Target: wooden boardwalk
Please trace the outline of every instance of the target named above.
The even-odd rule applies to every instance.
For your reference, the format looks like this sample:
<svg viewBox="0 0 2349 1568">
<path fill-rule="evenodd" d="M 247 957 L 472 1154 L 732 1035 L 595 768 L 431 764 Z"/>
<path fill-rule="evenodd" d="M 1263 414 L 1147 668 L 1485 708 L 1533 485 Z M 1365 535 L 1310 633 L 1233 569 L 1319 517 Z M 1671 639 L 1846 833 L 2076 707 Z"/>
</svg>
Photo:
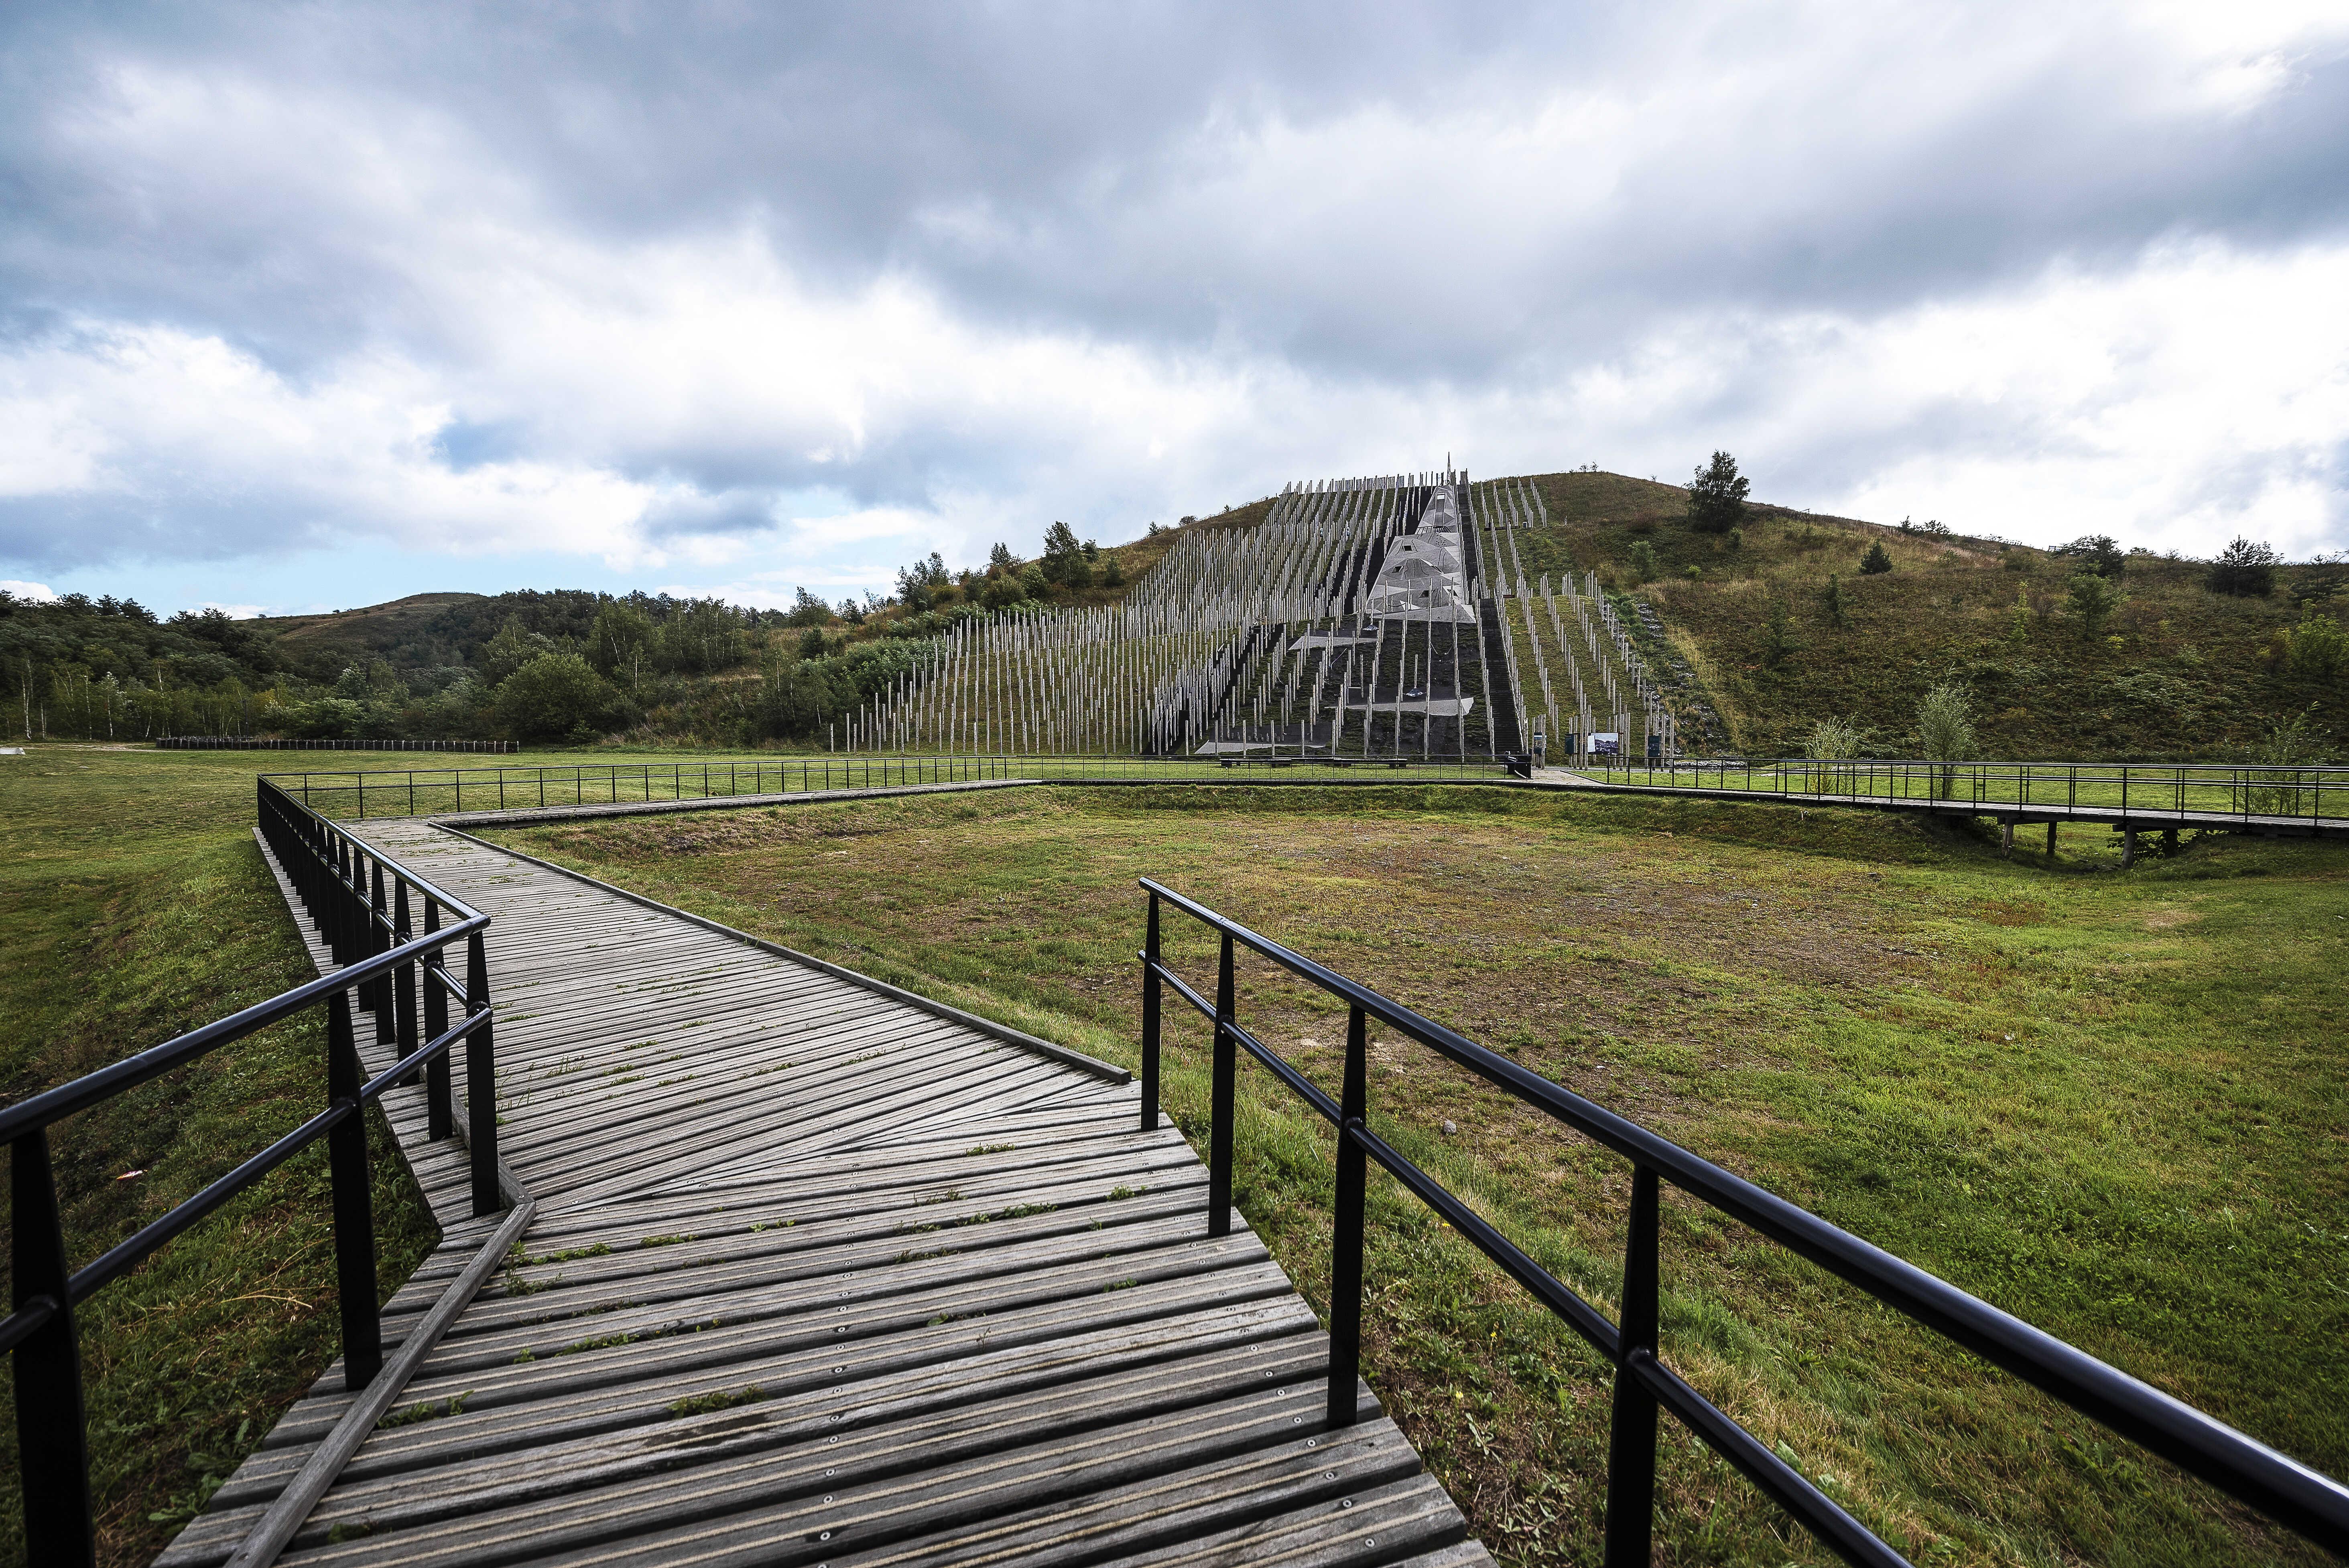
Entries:
<svg viewBox="0 0 2349 1568">
<path fill-rule="evenodd" d="M 1064 1061 L 409 819 L 361 823 L 367 839 L 490 913 L 503 1159 L 539 1208 L 514 1257 L 465 1310 L 279 1560 L 305 1564 L 1487 1564 L 1459 1512 L 1364 1387 L 1355 1427 L 1323 1424 L 1326 1337 L 1278 1265 L 1237 1215 L 1227 1238 L 1206 1236 L 1206 1170 L 1175 1130 L 1138 1131 L 1138 1092 L 1121 1071 Z M 191 1568 L 222 1563 L 349 1402 L 333 1368 L 158 1561 Z M 386 1312 L 386 1339 L 396 1344 L 495 1226 L 471 1218 L 457 1145 L 426 1143 L 419 1094 L 395 1090 L 386 1106 L 446 1237 Z"/>
</svg>

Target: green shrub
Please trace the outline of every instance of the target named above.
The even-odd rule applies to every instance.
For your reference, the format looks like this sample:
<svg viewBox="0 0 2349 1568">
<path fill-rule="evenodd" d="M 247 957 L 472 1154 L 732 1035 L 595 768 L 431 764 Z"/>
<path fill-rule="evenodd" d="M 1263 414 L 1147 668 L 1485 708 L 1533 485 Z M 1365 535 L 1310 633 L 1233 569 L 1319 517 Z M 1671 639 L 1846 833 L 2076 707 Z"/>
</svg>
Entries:
<svg viewBox="0 0 2349 1568">
<path fill-rule="evenodd" d="M 1970 758 L 1975 750 L 1976 734 L 1971 698 L 1963 687 L 1950 682 L 1931 686 L 1920 702 L 1917 717 L 1918 730 L 1925 758 L 1942 764 L 1940 791 L 1946 796 L 1953 787 L 1956 762 Z"/>
<path fill-rule="evenodd" d="M 2124 597 L 2106 576 L 2088 568 L 2074 573 L 2067 585 L 2068 606 L 2084 639 L 2092 641 L 2099 634 L 2105 624 L 2124 602 Z"/>
<path fill-rule="evenodd" d="M 1891 573 L 1894 564 L 1880 540 L 1872 544 L 1862 559 L 1859 569 L 1863 574 L 1879 574 Z"/>
<path fill-rule="evenodd" d="M 1634 575 L 1635 582 L 1644 583 L 1656 576 L 1660 569 L 1658 558 L 1652 546 L 1646 539 L 1634 541 L 1628 556 L 1628 562 Z"/>
<path fill-rule="evenodd" d="M 2289 634 L 2288 665 L 2293 675 L 2329 678 L 2349 667 L 2349 636 L 2332 616 L 2314 614 L 2313 604 L 2304 609 L 2302 624 Z"/>
<path fill-rule="evenodd" d="M 496 703 L 499 719 L 517 738 L 538 739 L 596 737 L 626 727 L 635 717 L 626 698 L 595 672 L 587 660 L 576 655 L 550 653 L 539 655 L 514 671 L 498 688 Z"/>
<path fill-rule="evenodd" d="M 2239 536 L 2231 542 L 2210 564 L 2204 582 L 2211 592 L 2230 596 L 2265 596 L 2271 592 L 2274 568 L 2282 562 L 2277 552 L 2265 542 L 2254 542 Z"/>
</svg>

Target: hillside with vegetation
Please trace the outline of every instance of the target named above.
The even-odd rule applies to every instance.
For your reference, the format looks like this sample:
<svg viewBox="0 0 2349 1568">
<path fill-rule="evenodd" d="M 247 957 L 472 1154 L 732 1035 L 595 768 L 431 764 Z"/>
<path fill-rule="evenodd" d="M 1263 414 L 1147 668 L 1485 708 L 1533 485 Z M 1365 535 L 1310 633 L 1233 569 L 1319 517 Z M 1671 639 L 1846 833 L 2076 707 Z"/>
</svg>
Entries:
<svg viewBox="0 0 2349 1568">
<path fill-rule="evenodd" d="M 1949 532 L 1933 522 L 1888 525 L 1752 503 L 1722 532 L 1692 523 L 1688 489 L 1609 474 L 1572 471 L 1532 478 L 1551 521 L 1516 531 L 1528 573 L 1597 573 L 1602 590 L 1653 610 L 1662 630 L 1650 666 L 1687 670 L 1675 706 L 1708 705 L 1721 716 L 1721 749 L 1754 756 L 1804 755 L 1819 720 L 1842 717 L 1854 728 L 1861 755 L 1915 755 L 1919 703 L 1933 687 L 1955 687 L 1971 710 L 1978 755 L 2030 759 L 2229 759 L 2271 745 L 2282 726 L 2309 749 L 2342 725 L 2349 649 L 2332 602 L 2349 582 L 2349 564 L 2259 564 L 2215 575 L 2212 564 L 2091 539 L 2051 551 Z"/>
<path fill-rule="evenodd" d="M 950 572 L 936 553 L 900 571 L 895 593 L 830 603 L 802 588 L 791 609 L 763 609 L 706 599 L 567 590 L 427 594 L 335 613 L 235 620 L 213 609 L 160 618 L 135 601 L 70 593 L 54 602 L 30 602 L 0 591 L 0 686 L 8 700 L 0 732 L 32 739 L 138 740 L 181 735 L 269 736 L 319 739 L 510 738 L 537 744 L 604 740 L 738 746 L 823 746 L 827 723 L 929 662 L 936 640 L 965 618 L 1113 603 L 1187 531 L 1253 526 L 1270 507 L 1268 500 L 1145 531 L 1140 539 L 1103 547 L 1055 522 L 1032 556 L 999 542 L 986 566 Z"/>
<path fill-rule="evenodd" d="M 1853 755 L 1916 753 L 1920 702 L 1937 688 L 1971 718 L 1975 755 L 2019 758 L 2229 759 L 2284 749 L 2303 758 L 2324 752 L 2339 726 L 2349 649 L 2332 602 L 2349 579 L 2349 563 L 2239 562 L 2236 572 L 2092 539 L 2052 551 L 1950 532 L 1936 523 L 1887 525 L 1729 498 L 1714 517 L 1692 512 L 1692 488 L 1586 469 L 1510 480 L 1539 496 L 1537 519 L 1506 531 L 1517 565 L 1537 583 L 1594 574 L 1664 689 L 1691 753 L 1807 755 L 1830 720 Z M 984 567 L 950 571 L 935 553 L 901 570 L 895 593 L 833 604 L 802 590 L 790 609 L 579 591 L 427 594 L 338 613 L 236 621 L 212 610 L 159 620 L 134 602 L 72 596 L 47 604 L 0 596 L 0 676 L 8 697 L 7 730 L 32 738 L 140 739 L 186 733 L 374 739 L 511 738 L 531 743 L 823 747 L 833 720 L 931 665 L 942 638 L 965 619 L 1117 603 L 1186 534 L 1259 525 L 1272 506 L 1267 499 L 1102 546 L 1054 522 L 1032 555 L 999 543 Z"/>
</svg>

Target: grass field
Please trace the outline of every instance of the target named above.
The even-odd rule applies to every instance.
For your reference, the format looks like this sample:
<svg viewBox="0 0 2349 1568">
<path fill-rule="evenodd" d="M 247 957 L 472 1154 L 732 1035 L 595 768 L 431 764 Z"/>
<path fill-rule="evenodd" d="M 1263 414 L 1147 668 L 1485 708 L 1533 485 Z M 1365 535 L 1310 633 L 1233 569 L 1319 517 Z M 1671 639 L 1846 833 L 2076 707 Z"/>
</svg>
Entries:
<svg viewBox="0 0 2349 1568">
<path fill-rule="evenodd" d="M 29 756 L 0 758 L 0 1013 L 10 1024 L 0 1051 L 0 1089 L 12 1102 L 310 978 L 308 961 L 252 836 L 254 773 L 286 762 L 283 754 L 158 752 L 84 746 L 36 747 Z M 83 1307 L 80 1317 L 103 1563 L 144 1564 L 337 1352 L 331 1230 L 322 1146 L 315 1148 Z M 74 1264 L 80 1264 L 320 1108 L 324 1100 L 323 1028 L 315 1014 L 265 1033 L 62 1124 L 52 1136 Z M 388 1295 L 434 1239 L 429 1216 L 375 1119 L 380 1287 Z M 0 1561 L 22 1560 L 13 1408 L 0 1423 Z M 382 754 L 305 754 L 304 762 L 324 767 L 380 763 Z"/>
<path fill-rule="evenodd" d="M 2349 936 L 2349 859 L 2332 848 L 2210 839 L 2119 876 L 2105 833 L 2066 829 L 2058 865 L 2002 861 L 1982 837 L 1896 816 L 1428 787 L 1353 790 L 1051 789 L 555 825 L 500 835 L 531 851 L 1113 1059 L 1134 1059 L 1142 873 L 1166 880 L 2333 1474 L 2349 1469 L 2349 1288 L 2341 1218 L 2349 1185 L 2336 976 Z M 2209 1564 L 2320 1560 L 2066 1412 L 1732 1225 L 1667 1198 L 1667 1357 L 1870 1523 L 1926 1563 Z M 1381 1189 L 1371 1268 L 1368 1375 L 1498 1553 L 1519 1563 L 1596 1561 L 1607 1393 L 1593 1359 L 1423 1212 Z M 1563 1277 L 1612 1306 L 1627 1170 L 1413 1047 L 1374 1046 L 1374 1122 L 1452 1181 Z M 1262 1073 L 1243 1073 L 1238 1202 L 1317 1303 L 1327 1277 L 1328 1140 Z M 1666 1429 L 1661 1560 L 1761 1565 L 1827 1561 L 1719 1462 Z M 1243 1018 L 1332 1086 L 1343 1016 L 1256 968 L 1242 976 Z M 1167 1104 L 1195 1140 L 1205 1129 L 1204 1030 L 1176 1022 Z M 1206 944 L 1170 928 L 1195 977 L 1212 973 Z"/>
</svg>

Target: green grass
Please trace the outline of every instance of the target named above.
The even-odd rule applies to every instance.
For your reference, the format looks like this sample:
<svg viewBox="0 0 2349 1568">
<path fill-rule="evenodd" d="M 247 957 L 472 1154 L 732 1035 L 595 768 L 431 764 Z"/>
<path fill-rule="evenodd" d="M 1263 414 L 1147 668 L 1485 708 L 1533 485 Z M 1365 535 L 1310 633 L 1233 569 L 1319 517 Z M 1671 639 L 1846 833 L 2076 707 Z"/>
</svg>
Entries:
<svg viewBox="0 0 2349 1568">
<path fill-rule="evenodd" d="M 311 977 L 307 957 L 251 836 L 254 774 L 290 759 L 261 753 L 182 753 L 37 744 L 29 756 L 0 759 L 0 1013 L 10 1024 L 0 1050 L 0 1089 L 12 1100 L 76 1077 Z M 80 1320 L 103 1563 L 145 1563 L 339 1349 L 324 1149 L 316 1147 L 84 1306 Z M 295 1125 L 324 1103 L 323 1027 L 315 1014 L 266 1032 L 61 1124 L 51 1134 L 73 1261 L 78 1266 Z M 434 1240 L 429 1216 L 378 1117 L 372 1119 L 381 1290 L 394 1289 Z M 13 1410 L 0 1421 L 0 1561 L 22 1555 Z M 308 754 L 305 766 L 380 762 L 380 754 Z"/>
<path fill-rule="evenodd" d="M 1141 874 L 1158 876 L 2327 1471 L 2349 1471 L 2349 1159 L 2335 978 L 2349 942 L 2349 860 L 2333 847 L 2209 838 L 2121 876 L 2106 833 L 2066 828 L 2060 862 L 2003 861 L 1979 833 L 1868 813 L 1421 786 L 1379 789 L 1047 789 L 629 820 L 502 832 L 516 845 L 1114 1060 L 1133 1061 Z M 2094 1427 L 1718 1217 L 1667 1197 L 1665 1354 L 1686 1376 L 1922 1563 L 2209 1564 L 2321 1560 Z M 1377 1183 L 1367 1318 L 1368 1375 L 1491 1546 L 1513 1563 L 1595 1561 L 1603 1489 L 1607 1389 L 1594 1359 L 1427 1214 Z M 1374 1120 L 1569 1282 L 1612 1309 L 1626 1167 L 1417 1049 L 1381 1039 L 1372 1048 Z M 1239 1108 L 1238 1202 L 1317 1305 L 1326 1293 L 1330 1144 L 1310 1116 L 1251 1071 Z M 1662 1443 L 1661 1562 L 1770 1564 L 1830 1560 L 1669 1422 Z M 1242 1016 L 1318 1080 L 1333 1087 L 1345 1021 L 1322 997 L 1245 965 Z M 1203 1031 L 1172 1014 L 1167 1106 L 1196 1142 L 1206 1127 Z M 1171 945 L 1195 977 L 1213 972 L 1208 945 L 1174 920 Z"/>
</svg>

